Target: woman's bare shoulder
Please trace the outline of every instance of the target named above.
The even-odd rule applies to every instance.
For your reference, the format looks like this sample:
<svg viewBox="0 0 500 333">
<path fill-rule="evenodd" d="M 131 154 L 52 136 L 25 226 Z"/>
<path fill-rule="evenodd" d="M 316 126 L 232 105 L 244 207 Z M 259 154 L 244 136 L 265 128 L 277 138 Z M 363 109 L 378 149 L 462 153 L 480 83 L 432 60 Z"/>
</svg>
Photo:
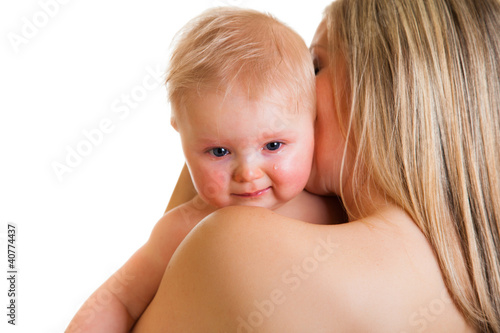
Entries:
<svg viewBox="0 0 500 333">
<path fill-rule="evenodd" d="M 266 209 L 247 207 L 228 207 L 212 214 L 199 224 L 180 246 L 168 267 L 157 295 L 141 320 L 149 321 L 161 314 L 163 327 L 180 331 L 212 330 L 218 331 L 259 332 L 291 331 L 295 332 L 318 331 L 413 331 L 443 327 L 451 318 L 456 320 L 455 308 L 449 299 L 431 249 L 417 228 L 395 214 L 387 222 L 383 217 L 337 225 L 314 225 L 284 217 Z M 162 327 L 158 321 L 155 328 Z"/>
</svg>

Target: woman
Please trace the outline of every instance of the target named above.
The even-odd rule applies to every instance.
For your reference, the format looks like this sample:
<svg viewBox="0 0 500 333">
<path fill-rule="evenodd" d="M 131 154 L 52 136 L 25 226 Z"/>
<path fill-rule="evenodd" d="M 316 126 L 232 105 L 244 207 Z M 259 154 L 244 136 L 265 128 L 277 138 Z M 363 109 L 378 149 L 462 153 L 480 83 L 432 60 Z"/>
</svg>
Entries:
<svg viewBox="0 0 500 333">
<path fill-rule="evenodd" d="M 339 0 L 327 9 L 311 46 L 317 73 L 317 112 L 315 160 L 307 190 L 317 194 L 340 195 L 349 217 L 349 223 L 324 226 L 312 225 L 282 217 L 264 209 L 245 207 L 231 207 L 220 210 L 207 218 L 182 243 L 165 272 L 160 288 L 135 331 L 210 332 L 470 332 L 500 332 L 500 151 L 497 146 L 500 141 L 500 3 L 496 0 Z"/>
</svg>

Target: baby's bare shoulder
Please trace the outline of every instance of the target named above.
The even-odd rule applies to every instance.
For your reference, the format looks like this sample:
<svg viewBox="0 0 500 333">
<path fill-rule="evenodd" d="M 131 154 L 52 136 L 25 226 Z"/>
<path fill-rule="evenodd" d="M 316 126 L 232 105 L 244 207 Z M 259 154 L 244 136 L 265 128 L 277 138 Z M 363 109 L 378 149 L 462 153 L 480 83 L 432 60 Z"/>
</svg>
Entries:
<svg viewBox="0 0 500 333">
<path fill-rule="evenodd" d="M 188 229 L 190 230 L 204 218 L 214 211 L 215 209 L 206 203 L 197 195 L 191 200 L 165 213 L 163 217 L 158 222 L 154 229 L 161 229 L 159 230 L 170 229 Z"/>
<path fill-rule="evenodd" d="M 213 211 L 209 206 L 200 201 L 195 196 L 195 198 L 165 213 L 155 226 L 151 234 L 148 242 L 148 246 L 161 254 L 162 257 L 169 260 L 175 250 L 178 246 L 189 233 L 199 222 Z"/>
</svg>

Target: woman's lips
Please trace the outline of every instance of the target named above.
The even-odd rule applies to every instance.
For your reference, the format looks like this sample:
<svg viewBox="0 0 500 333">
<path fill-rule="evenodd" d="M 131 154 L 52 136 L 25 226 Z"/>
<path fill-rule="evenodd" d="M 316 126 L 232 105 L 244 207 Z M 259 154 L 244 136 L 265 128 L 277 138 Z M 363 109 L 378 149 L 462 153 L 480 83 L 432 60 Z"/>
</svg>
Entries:
<svg viewBox="0 0 500 333">
<path fill-rule="evenodd" d="M 253 198 L 261 196 L 266 193 L 272 188 L 270 187 L 250 193 L 244 193 L 238 194 L 236 193 L 232 193 L 232 195 L 245 198 Z"/>
</svg>

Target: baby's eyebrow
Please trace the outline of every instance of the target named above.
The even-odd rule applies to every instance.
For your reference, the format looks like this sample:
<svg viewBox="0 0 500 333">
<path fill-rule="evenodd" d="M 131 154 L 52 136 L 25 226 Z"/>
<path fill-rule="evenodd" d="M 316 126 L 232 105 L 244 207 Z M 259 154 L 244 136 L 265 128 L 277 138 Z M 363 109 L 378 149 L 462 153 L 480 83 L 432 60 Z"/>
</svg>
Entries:
<svg viewBox="0 0 500 333">
<path fill-rule="evenodd" d="M 282 129 L 284 130 L 276 131 L 264 132 L 259 136 L 264 140 L 275 138 L 274 139 L 281 137 L 286 136 L 291 133 L 290 132 L 290 131 L 286 129 Z"/>
<path fill-rule="evenodd" d="M 200 144 L 212 146 L 217 146 L 222 144 L 220 138 L 212 137 L 199 137 L 195 139 L 198 144 Z"/>
</svg>

